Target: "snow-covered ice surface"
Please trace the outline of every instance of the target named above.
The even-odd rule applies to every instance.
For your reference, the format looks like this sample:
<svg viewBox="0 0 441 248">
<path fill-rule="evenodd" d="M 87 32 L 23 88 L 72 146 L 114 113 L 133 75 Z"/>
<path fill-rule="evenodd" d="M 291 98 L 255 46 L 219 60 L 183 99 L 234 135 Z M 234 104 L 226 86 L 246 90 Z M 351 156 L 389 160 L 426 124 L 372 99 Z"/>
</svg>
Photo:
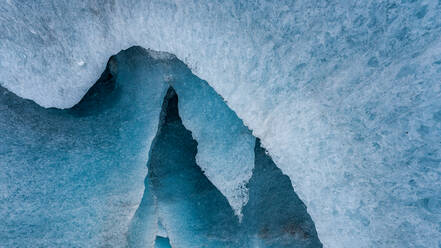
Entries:
<svg viewBox="0 0 441 248">
<path fill-rule="evenodd" d="M 436 0 L 340 1 L 301 0 L 297 1 L 135 1 L 21 1 L 7 0 L 0 3 L 0 84 L 22 97 L 30 99 L 45 107 L 67 108 L 77 103 L 104 70 L 108 58 L 122 49 L 135 45 L 172 53 L 189 65 L 193 72 L 212 86 L 261 141 L 283 172 L 289 176 L 315 223 L 319 237 L 326 247 L 441 247 L 441 39 L 441 2 Z M 27 175 L 24 170 L 13 177 L 2 172 L 2 182 Z M 9 192 L 2 190 L 2 201 Z"/>
</svg>

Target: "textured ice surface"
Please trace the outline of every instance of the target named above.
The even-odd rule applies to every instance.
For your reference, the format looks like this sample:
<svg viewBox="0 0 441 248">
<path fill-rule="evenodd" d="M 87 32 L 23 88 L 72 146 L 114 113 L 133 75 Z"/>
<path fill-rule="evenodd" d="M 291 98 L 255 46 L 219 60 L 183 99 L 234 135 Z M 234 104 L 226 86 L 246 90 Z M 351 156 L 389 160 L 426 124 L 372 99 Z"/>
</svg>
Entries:
<svg viewBox="0 0 441 248">
<path fill-rule="evenodd" d="M 152 192 L 156 199 L 156 213 L 160 221 L 167 231 L 171 245 L 175 247 L 243 247 L 237 243 L 246 240 L 245 236 L 239 236 L 239 222 L 227 200 L 207 178 L 196 163 L 196 154 L 201 146 L 193 139 L 192 134 L 183 124 L 178 112 L 178 98 L 174 90 L 170 89 L 164 101 L 158 132 L 152 144 L 152 148 L 149 154 L 148 169 L 148 175 L 146 179 L 146 188 Z M 138 211 L 143 212 L 143 208 Z"/>
<path fill-rule="evenodd" d="M 118 64 L 114 58 L 109 61 L 109 66 L 101 78 L 77 106 L 67 110 L 45 109 L 30 101 L 18 97 L 1 87 L 0 96 L 0 162 L 1 166 L 0 193 L 0 217 L 2 221 L 0 228 L 0 246 L 11 247 L 95 247 L 110 246 L 123 247 L 126 242 L 125 233 L 142 196 L 149 147 L 155 133 L 163 95 L 166 89 L 158 63 L 151 65 L 152 71 L 143 72 L 144 79 L 132 74 L 131 80 L 125 77 L 127 67 L 116 68 Z"/>
<path fill-rule="evenodd" d="M 135 72 L 141 78 L 144 73 L 153 69 L 148 63 L 144 63 L 145 57 L 167 58 L 169 62 L 162 65 L 160 70 L 166 83 L 174 87 L 181 100 L 180 105 L 181 115 L 184 125 L 192 131 L 192 135 L 198 142 L 197 162 L 209 179 L 226 197 L 237 215 L 241 218 L 241 209 L 248 199 L 247 190 L 245 186 L 251 176 L 254 165 L 254 154 L 253 149 L 255 140 L 250 131 L 230 108 L 226 104 L 220 96 L 204 81 L 193 75 L 186 65 L 173 56 L 145 50 L 139 47 L 135 47 L 124 52 L 120 56 L 120 64 L 132 65 L 131 72 Z"/>
<path fill-rule="evenodd" d="M 255 148 L 255 139 L 239 119 L 207 84 L 193 75 L 187 67 L 173 56 L 153 56 L 147 50 L 135 47 L 111 57 L 104 73 L 78 104 L 69 109 L 44 109 L 31 101 L 25 100 L 2 88 L 0 96 L 1 162 L 2 166 L 0 216 L 5 223 L 1 228 L 0 242 L 8 247 L 51 246 L 69 246 L 92 247 L 100 246 L 167 247 L 169 241 L 174 247 L 248 247 L 253 244 L 262 247 L 321 247 L 312 221 L 303 204 L 296 195 L 288 178 L 282 174 L 262 148 Z M 200 165 L 201 157 L 211 155 L 219 160 L 211 160 L 206 168 Z M 229 200 L 228 190 L 237 185 L 241 195 Z M 243 205 L 247 206 L 243 223 L 239 222 L 238 213 Z M 229 183 L 231 174 L 243 180 L 236 184 Z M 216 186 L 215 174 L 220 174 L 222 184 Z M 145 190 L 142 178 L 146 174 L 145 165 L 147 159 L 148 175 L 145 179 Z M 252 191 L 252 199 L 247 205 L 248 188 Z M 179 113 L 177 92 L 181 93 L 179 103 Z M 193 128 L 194 132 L 190 132 L 185 125 Z"/>
<path fill-rule="evenodd" d="M 153 242 L 152 233 L 164 237 L 168 237 L 171 245 L 176 248 L 205 247 L 271 247 L 278 248 L 287 247 L 318 248 L 322 247 L 316 233 L 314 225 L 304 206 L 295 193 L 288 177 L 282 174 L 271 159 L 260 146 L 260 143 L 256 143 L 253 175 L 248 185 L 250 193 L 250 200 L 244 208 L 243 223 L 239 221 L 225 197 L 206 177 L 197 163 L 196 156 L 198 149 L 201 145 L 192 137 L 192 133 L 184 126 L 178 110 L 178 97 L 171 87 L 165 96 L 158 128 L 149 156 L 148 167 L 148 175 L 146 179 L 146 190 L 141 204 L 134 218 L 132 227 L 129 231 L 129 237 L 136 237 L 130 241 L 131 247 L 143 247 Z M 155 244 L 164 243 L 164 239 L 156 239 Z M 151 226 L 152 221 L 158 223 L 156 228 Z"/>
<path fill-rule="evenodd" d="M 187 67 L 173 56 L 150 52 L 137 46 L 111 57 L 105 71 L 98 82 L 92 87 L 78 104 L 69 109 L 45 109 L 30 101 L 21 98 L 1 87 L 0 124 L 1 131 L 0 160 L 2 166 L 0 216 L 5 222 L 1 227 L 0 241 L 7 246 L 25 247 L 30 245 L 41 246 L 124 246 L 127 238 L 128 244 L 133 247 L 153 246 L 158 235 L 164 237 L 173 231 L 172 242 L 182 247 L 190 247 L 188 236 L 192 237 L 194 223 L 188 220 L 194 217 L 205 223 L 197 230 L 205 235 L 217 236 L 219 231 L 216 224 L 228 229 L 238 227 L 239 220 L 238 215 L 248 199 L 246 185 L 254 167 L 254 138 L 249 131 L 216 93 L 203 81 L 194 76 Z M 141 201 L 148 152 L 156 131 L 163 97 L 171 84 L 182 96 L 180 103 L 181 115 L 186 118 L 185 123 L 196 131 L 191 133 L 185 129 L 179 117 L 180 129 L 184 140 L 172 139 L 170 148 L 153 148 L 151 164 L 157 159 L 160 164 L 148 173 L 153 176 L 156 170 L 166 170 L 172 189 L 157 184 L 156 196 L 146 187 Z M 159 193 L 174 190 L 181 192 L 187 188 L 191 188 L 179 196 L 179 204 L 169 207 L 164 201 L 173 201 L 173 197 L 162 197 L 158 200 Z M 217 197 L 206 197 L 197 186 L 195 192 L 191 190 L 192 181 L 200 184 L 202 180 Z M 217 237 L 230 242 L 245 241 L 233 230 Z M 189 172 L 200 176 L 186 182 L 175 168 L 187 170 L 191 164 Z M 196 205 L 210 210 L 212 214 L 198 216 L 202 211 L 184 204 Z M 202 158 L 211 156 L 219 159 L 206 162 Z M 163 158 L 168 158 L 172 163 L 161 165 Z M 197 155 L 195 137 L 199 139 Z M 195 241 L 191 240 L 193 247 L 199 247 Z M 189 157 L 185 150 L 192 149 Z M 228 214 L 219 215 L 221 210 Z M 199 244 L 206 244 L 202 238 Z"/>
<path fill-rule="evenodd" d="M 181 100 L 179 103 L 182 120 L 185 127 L 192 131 L 192 135 L 198 142 L 198 151 L 196 159 L 198 164 L 213 184 L 225 195 L 236 214 L 241 218 L 241 210 L 248 200 L 248 193 L 245 185 L 251 177 L 254 164 L 254 154 L 253 149 L 255 140 L 250 131 L 237 116 L 226 104 L 223 100 L 206 82 L 201 80 L 192 74 L 190 70 L 182 63 L 177 62 L 173 68 L 173 75 L 166 75 L 167 82 L 174 87 Z"/>
<path fill-rule="evenodd" d="M 32 99 L 43 106 L 68 107 L 76 103 L 101 74 L 108 58 L 122 49 L 135 45 L 170 52 L 186 62 L 198 76 L 208 81 L 262 141 L 280 168 L 289 176 L 315 222 L 320 239 L 328 247 L 439 247 L 441 240 L 440 214 L 441 112 L 440 80 L 441 76 L 441 2 L 436 0 L 336 1 L 305 0 L 293 1 L 135 1 L 7 1 L 0 2 L 0 83 L 20 96 Z"/>
</svg>

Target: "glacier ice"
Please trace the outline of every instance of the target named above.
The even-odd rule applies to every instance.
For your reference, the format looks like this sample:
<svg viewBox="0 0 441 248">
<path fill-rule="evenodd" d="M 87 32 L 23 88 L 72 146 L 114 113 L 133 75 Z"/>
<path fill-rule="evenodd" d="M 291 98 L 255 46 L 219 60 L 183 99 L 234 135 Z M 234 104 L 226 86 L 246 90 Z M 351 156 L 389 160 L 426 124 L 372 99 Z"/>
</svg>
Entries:
<svg viewBox="0 0 441 248">
<path fill-rule="evenodd" d="M 1 130 L 0 161 L 2 165 L 0 216 L 5 223 L 1 228 L 0 242 L 8 247 L 57 246 L 99 247 L 104 246 L 155 247 L 247 247 L 251 244 L 257 244 L 261 247 L 321 247 L 314 225 L 303 204 L 295 194 L 289 179 L 281 173 L 262 148 L 256 152 L 255 139 L 241 121 L 206 83 L 194 76 L 184 64 L 173 56 L 133 47 L 110 58 L 100 78 L 76 105 L 68 109 L 43 108 L 31 101 L 23 99 L 3 88 L 0 93 L 0 126 Z M 262 174 L 261 161 L 271 166 L 270 181 L 256 176 Z M 228 190 L 238 186 L 239 198 L 229 198 Z M 220 158 L 205 164 L 200 157 Z M 222 174 L 221 185 L 216 185 L 216 174 Z M 281 197 L 282 201 L 268 201 L 275 196 Z M 284 187 L 275 186 L 280 180 L 284 182 Z M 254 223 L 255 216 L 260 215 L 261 221 Z M 285 211 L 289 203 L 297 206 Z M 248 188 L 253 192 L 248 203 Z M 146 177 L 146 160 L 149 173 Z M 245 181 L 234 181 L 235 177 Z M 245 213 L 240 213 L 245 205 Z"/>
<path fill-rule="evenodd" d="M 254 156 L 253 149 L 255 140 L 250 131 L 237 116 L 234 112 L 230 110 L 221 97 L 205 82 L 193 75 L 183 63 L 175 63 L 173 69 L 174 75 L 166 75 L 166 81 L 174 87 L 181 100 L 179 102 L 180 113 L 184 126 L 192 131 L 192 135 L 198 143 L 198 151 L 196 159 L 197 163 L 215 186 L 224 194 L 237 215 L 241 218 L 241 210 L 248 200 L 248 196 L 246 184 L 251 177 L 254 164 Z"/>
<path fill-rule="evenodd" d="M 68 108 L 77 103 L 103 71 L 108 58 L 122 49 L 136 45 L 172 53 L 189 65 L 193 72 L 212 86 L 261 141 L 283 172 L 289 176 L 315 223 L 319 237 L 326 247 L 439 247 L 441 242 L 440 214 L 441 112 L 440 82 L 441 76 L 441 1 L 418 0 L 322 1 L 317 0 L 281 1 L 171 1 L 163 0 L 141 1 L 21 1 L 8 0 L 0 2 L 0 84 L 18 95 L 35 101 L 42 106 Z M 11 180 L 8 172 L 0 175 L 2 200 L 13 192 L 5 182 Z M 7 123 L 1 138 L 15 144 L 21 143 L 7 139 L 6 132 L 19 136 L 5 115 L 2 124 Z M 239 187 L 231 187 L 229 192 L 240 193 Z M 32 127 L 43 129 L 43 124 L 35 122 Z M 17 179 L 27 175 L 22 168 Z M 32 140 L 34 136 L 29 136 L 18 139 Z M 251 174 L 245 173 L 244 181 Z M 238 201 L 237 207 L 245 202 Z M 42 160 L 37 154 L 35 160 Z"/>
<path fill-rule="evenodd" d="M 240 222 L 226 198 L 203 173 L 196 160 L 196 155 L 199 151 L 200 144 L 192 138 L 192 134 L 184 125 L 180 117 L 178 105 L 178 96 L 173 88 L 169 88 L 165 96 L 157 133 L 153 141 L 148 162 L 148 175 L 145 182 L 146 187 L 143 199 L 132 221 L 134 225 L 129 230 L 129 236 L 135 237 L 128 242 L 133 247 L 144 247 L 143 244 L 166 243 L 163 237 L 167 237 L 172 247 L 279 247 L 307 247 L 311 248 L 322 247 L 316 233 L 314 225 L 303 204 L 295 193 L 288 177 L 282 174 L 257 141 L 254 150 L 255 155 L 253 175 L 247 185 L 250 192 L 250 199 L 244 208 L 243 221 Z M 155 232 L 160 238 L 153 242 Z M 157 223 L 155 228 L 151 223 Z"/>
<path fill-rule="evenodd" d="M 133 82 L 124 77 L 124 67 L 117 68 L 116 57 L 109 60 L 109 66 L 97 83 L 78 105 L 68 110 L 45 109 L 28 100 L 23 100 L 1 87 L 0 100 L 0 135 L 1 193 L 0 204 L 2 224 L 0 228 L 0 238 L 2 246 L 11 247 L 98 247 L 108 245 L 122 247 L 126 242 L 124 235 L 142 196 L 149 147 L 157 127 L 157 119 L 161 109 L 162 95 L 166 90 L 159 63 L 151 64 L 152 70 L 143 73 L 143 79 L 134 75 Z M 98 105 L 92 110 L 89 105 Z"/>
<path fill-rule="evenodd" d="M 227 200 L 206 177 L 196 162 L 196 155 L 200 146 L 194 139 L 191 132 L 184 127 L 178 112 L 178 97 L 171 87 L 165 96 L 157 134 L 153 141 L 148 163 L 148 175 L 146 179 L 146 190 L 150 190 L 155 197 L 155 202 L 147 202 L 148 205 L 155 204 L 157 218 L 165 228 L 172 246 L 177 247 L 243 247 L 238 244 L 239 222 Z M 138 212 L 145 212 L 142 208 Z"/>
</svg>

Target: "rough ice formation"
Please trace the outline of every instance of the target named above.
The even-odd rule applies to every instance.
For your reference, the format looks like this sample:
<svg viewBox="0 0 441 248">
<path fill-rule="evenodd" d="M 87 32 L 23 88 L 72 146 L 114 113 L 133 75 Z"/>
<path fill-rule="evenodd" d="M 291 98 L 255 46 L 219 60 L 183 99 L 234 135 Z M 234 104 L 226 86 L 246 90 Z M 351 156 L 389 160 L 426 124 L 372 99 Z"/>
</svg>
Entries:
<svg viewBox="0 0 441 248">
<path fill-rule="evenodd" d="M 146 172 L 145 163 L 150 145 L 155 133 L 162 100 L 161 92 L 166 90 L 165 86 L 161 88 L 162 75 L 157 65 L 138 83 L 130 81 L 121 85 L 122 76 L 115 80 L 116 60 L 110 59 L 108 68 L 97 83 L 79 104 L 69 110 L 45 109 L 28 100 L 22 99 L 2 88 L 0 95 L 0 156 L 1 172 L 0 217 L 2 221 L 0 228 L 0 243 L 6 247 L 91 247 L 114 246 L 123 247 L 126 242 L 124 235 L 142 196 L 144 179 Z M 124 74 L 122 67 L 120 76 Z"/>
<path fill-rule="evenodd" d="M 178 112 L 178 97 L 173 89 L 169 89 L 164 101 L 157 134 L 152 144 L 152 148 L 149 154 L 148 167 L 148 175 L 146 179 L 146 191 L 154 195 L 155 201 L 146 202 L 147 206 L 155 204 L 155 215 L 168 234 L 172 247 L 243 247 L 236 242 L 246 238 L 239 236 L 239 222 L 227 200 L 206 177 L 196 162 L 196 155 L 201 145 L 194 140 L 191 132 L 184 127 Z M 137 212 L 143 213 L 146 206 L 141 206 Z M 135 247 L 142 247 L 141 244 Z"/>
<path fill-rule="evenodd" d="M 441 242 L 440 216 L 441 110 L 440 82 L 441 76 L 441 1 L 418 0 L 324 1 L 317 0 L 281 1 L 153 1 L 20 1 L 8 0 L 0 2 L 0 84 L 21 96 L 31 99 L 46 107 L 69 107 L 78 102 L 102 71 L 109 56 L 133 45 L 170 52 L 186 62 L 199 77 L 206 79 L 262 142 L 283 172 L 289 176 L 315 222 L 320 239 L 328 247 L 438 247 Z"/>
<path fill-rule="evenodd" d="M 180 61 L 173 56 L 156 53 L 135 47 L 111 57 L 104 73 L 78 104 L 69 109 L 45 109 L 29 100 L 25 100 L 2 88 L 0 93 L 0 161 L 2 165 L 0 217 L 4 222 L 0 230 L 0 243 L 8 247 L 59 246 L 99 247 L 103 246 L 124 247 L 166 247 L 169 241 L 175 247 L 247 247 L 250 236 L 259 236 L 265 246 L 266 236 L 258 233 L 267 228 L 257 226 L 250 232 L 248 223 L 241 226 L 238 215 L 248 199 L 247 184 L 255 164 L 254 138 L 240 120 L 205 82 L 199 79 Z M 271 237 L 271 243 L 280 236 L 282 244 L 296 244 L 302 247 L 320 247 L 313 223 L 304 207 L 293 214 L 280 214 L 298 229 L 269 228 L 277 235 Z M 264 190 L 259 196 L 278 194 L 284 198 L 287 193 Z M 239 197 L 230 199 L 228 193 L 238 186 Z M 220 159 L 200 165 L 209 154 Z M 166 90 L 172 86 L 181 94 L 179 108 L 175 91 Z M 246 223 L 257 213 L 248 211 L 245 215 Z M 263 181 L 252 187 L 253 191 L 268 182 Z M 282 213 L 284 203 L 274 205 Z M 148 161 L 148 176 L 143 183 L 146 172 L 145 162 Z M 216 175 L 224 183 L 216 186 Z M 193 128 L 194 132 L 189 132 L 183 124 Z M 296 197 L 292 202 L 304 206 Z M 161 110 L 163 95 L 167 100 Z M 289 193 L 296 195 L 289 183 Z M 276 227 L 286 226 L 286 223 L 276 223 Z M 236 177 L 244 181 L 234 184 Z M 266 211 L 266 215 L 273 216 L 273 211 Z M 308 232 L 308 237 L 297 235 Z M 231 144 L 228 150 L 224 144 Z"/>
<path fill-rule="evenodd" d="M 224 143 L 243 147 L 235 162 L 243 170 L 242 160 L 251 165 L 255 176 L 262 173 L 259 162 L 264 150 L 257 153 L 249 143 L 255 139 L 222 100 L 206 83 L 194 76 L 183 63 L 172 56 L 163 56 L 135 47 L 112 57 L 100 79 L 74 108 L 65 110 L 45 109 L 28 100 L 22 100 L 2 87 L 1 102 L 2 153 L 0 158 L 6 176 L 2 180 L 2 218 L 5 222 L 0 239 L 6 246 L 124 246 L 126 233 L 129 247 L 166 247 L 171 244 L 176 247 L 248 247 L 252 239 L 263 247 L 279 247 L 296 245 L 300 247 L 321 247 L 312 222 L 303 205 L 294 192 L 288 179 L 284 177 L 286 190 L 264 188 L 281 180 L 253 179 L 249 185 L 254 193 L 241 224 L 222 191 L 226 186 L 215 187 L 215 181 L 211 181 L 210 171 L 220 173 L 226 166 L 222 159 L 211 163 L 212 168 L 202 171 L 196 155 L 209 156 L 203 153 L 222 153 L 225 158 L 239 153 L 233 149 L 226 151 Z M 181 115 L 190 118 L 186 122 L 200 134 L 194 135 L 185 128 L 178 112 L 176 91 L 168 91 L 158 126 L 153 123 L 158 121 L 160 100 L 171 83 L 182 95 L 180 102 Z M 149 156 L 149 172 L 143 197 L 140 203 L 141 177 L 145 172 L 144 165 L 151 142 L 152 146 Z M 268 197 L 276 194 L 284 200 L 271 202 Z M 157 127 L 158 133 L 152 142 L 152 133 Z M 257 214 L 263 219 L 257 223 L 253 222 Z M 283 210 L 291 202 L 295 207 Z M 280 219 L 274 218 L 274 212 L 279 212 Z M 195 136 L 203 141 L 196 144 Z M 240 178 L 250 179 L 242 174 Z M 202 149 L 205 144 L 210 149 Z M 270 203 L 271 207 L 261 205 Z M 272 164 L 274 170 L 280 171 Z"/>
<path fill-rule="evenodd" d="M 192 134 L 199 144 L 197 158 L 198 164 L 211 181 L 226 197 L 237 215 L 241 218 L 241 210 L 248 200 L 247 190 L 245 185 L 251 177 L 254 157 L 253 149 L 254 145 L 254 138 L 251 133 L 233 111 L 230 110 L 223 100 L 208 84 L 191 73 L 187 66 L 170 54 L 146 50 L 138 47 L 134 47 L 118 55 L 118 62 L 123 68 L 119 70 L 118 75 L 122 82 L 132 82 L 136 80 L 145 81 L 152 69 L 158 69 L 162 76 L 161 80 L 174 87 L 181 98 L 180 104 L 181 114 L 184 124 L 193 131 Z M 150 58 L 168 61 L 155 68 L 150 65 Z M 151 88 L 152 92 L 160 92 L 165 84 L 158 83 L 161 87 Z"/>
<path fill-rule="evenodd" d="M 241 218 L 241 209 L 247 203 L 248 195 L 245 185 L 251 177 L 254 164 L 254 138 L 250 131 L 230 108 L 226 104 L 220 96 L 204 81 L 193 75 L 186 65 L 171 55 L 146 50 L 138 47 L 134 47 L 121 54 L 121 64 L 126 64 L 130 61 L 139 61 L 135 65 L 136 69 L 131 69 L 142 77 L 144 70 L 148 71 L 153 69 L 141 61 L 148 57 L 171 60 L 169 63 L 164 63 L 162 70 L 164 80 L 175 89 L 180 98 L 180 111 L 184 125 L 192 131 L 192 135 L 198 142 L 197 162 L 209 179 L 225 196 L 237 215 Z"/>
<path fill-rule="evenodd" d="M 274 163 L 257 141 L 254 151 L 255 155 L 253 175 L 248 185 L 250 193 L 250 199 L 244 208 L 243 222 L 239 222 L 227 200 L 206 176 L 198 165 L 196 159 L 196 155 L 201 144 L 192 138 L 192 134 L 183 124 L 178 106 L 178 96 L 173 88 L 170 88 L 165 96 L 158 127 L 158 131 L 152 144 L 148 164 L 148 175 L 145 182 L 146 187 L 143 199 L 134 217 L 129 233 L 129 247 L 146 247 L 146 244 L 167 244 L 166 239 L 157 237 L 167 237 L 172 247 L 180 248 L 203 247 L 275 247 L 279 248 L 286 247 L 318 248 L 322 247 L 316 233 L 314 225 L 303 204 L 294 192 L 289 178 L 281 173 Z M 156 227 L 150 224 L 156 222 Z"/>
<path fill-rule="evenodd" d="M 174 87 L 181 100 L 179 103 L 183 124 L 190 130 L 192 130 L 192 135 L 199 145 L 196 159 L 197 163 L 215 186 L 225 195 L 236 214 L 241 218 L 241 210 L 248 200 L 248 196 L 246 184 L 251 177 L 254 164 L 254 154 L 253 149 L 255 140 L 250 131 L 237 116 L 226 104 L 223 100 L 206 82 L 201 80 L 192 74 L 188 68 L 182 63 L 176 63 L 173 69 L 174 75 L 166 75 L 167 82 Z"/>
</svg>

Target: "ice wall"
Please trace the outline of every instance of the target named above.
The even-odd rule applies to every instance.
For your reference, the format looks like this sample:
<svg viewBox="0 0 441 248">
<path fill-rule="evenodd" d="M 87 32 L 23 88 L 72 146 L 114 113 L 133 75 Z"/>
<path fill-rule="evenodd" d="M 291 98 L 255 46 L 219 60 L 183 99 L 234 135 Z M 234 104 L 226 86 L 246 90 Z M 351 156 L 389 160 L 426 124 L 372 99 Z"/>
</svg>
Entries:
<svg viewBox="0 0 441 248">
<path fill-rule="evenodd" d="M 194 138 L 198 143 L 197 163 L 202 169 L 209 179 L 225 196 L 238 217 L 242 218 L 241 210 L 248 200 L 248 194 L 246 185 L 251 177 L 254 166 L 254 154 L 253 150 L 255 139 L 251 132 L 236 115 L 226 104 L 222 98 L 204 81 L 194 76 L 185 64 L 176 59 L 171 74 L 166 75 L 166 79 L 169 84 L 173 86 L 180 98 L 179 105 L 182 121 L 186 128 L 190 129 Z"/>
<path fill-rule="evenodd" d="M 133 47 L 110 58 L 105 71 L 78 104 L 68 109 L 45 109 L 31 101 L 23 99 L 1 87 L 0 96 L 0 162 L 1 166 L 0 191 L 0 218 L 6 223 L 1 226 L 0 243 L 9 247 L 48 246 L 79 246 L 84 247 L 107 246 L 126 246 L 126 238 L 131 247 L 153 246 L 155 237 L 162 234 L 158 222 L 156 198 L 144 186 L 147 156 L 156 130 L 163 97 L 172 83 L 182 94 L 181 109 L 185 122 L 196 130 L 189 136 L 200 138 L 198 156 L 194 153 L 192 158 L 202 161 L 203 166 L 193 165 L 221 198 L 225 209 L 231 213 L 228 218 L 238 224 L 242 206 L 249 200 L 246 186 L 254 166 L 253 136 L 243 123 L 216 93 L 203 81 L 194 76 L 186 66 L 172 55 L 148 51 L 139 47 Z M 176 210 L 175 216 L 190 216 Z M 170 157 L 177 154 L 178 148 L 171 150 Z M 212 205 L 209 209 L 218 211 L 219 205 Z M 180 226 L 176 224 L 174 228 L 182 227 L 187 222 L 183 219 Z M 187 228 L 187 237 L 191 236 L 192 228 Z M 219 159 L 205 162 L 211 156 Z M 221 178 L 222 184 L 216 184 L 216 178 Z M 199 196 L 209 203 L 212 199 Z M 186 184 L 177 184 L 178 190 Z"/>
<path fill-rule="evenodd" d="M 441 76 L 440 1 L 397 0 L 377 1 L 164 1 L 18 1 L 8 0 L 0 3 L 0 84 L 21 96 L 32 99 L 43 106 L 68 107 L 76 103 L 103 71 L 108 58 L 122 49 L 134 45 L 171 52 L 188 64 L 197 75 L 208 81 L 262 141 L 280 168 L 290 177 L 316 224 L 319 237 L 327 247 L 437 247 L 440 243 L 440 139 L 441 119 L 440 80 Z"/>
<path fill-rule="evenodd" d="M 154 58 L 165 58 L 167 62 L 155 61 L 161 65 L 157 67 L 162 76 L 165 84 L 173 87 L 182 100 L 179 102 L 183 124 L 192 131 L 192 135 L 198 142 L 197 162 L 209 179 L 225 196 L 239 218 L 241 218 L 241 210 L 248 200 L 248 195 L 246 185 L 251 176 L 254 165 L 254 154 L 253 149 L 255 140 L 250 131 L 217 93 L 204 81 L 195 76 L 184 63 L 172 55 L 164 53 L 160 53 L 138 47 L 134 47 L 119 54 L 118 58 L 121 64 L 128 68 L 129 72 L 123 75 L 128 78 L 142 78 L 156 67 L 152 67 L 149 62 L 142 61 Z"/>
<path fill-rule="evenodd" d="M 144 180 L 147 170 L 145 166 L 150 145 L 155 133 L 163 95 L 166 89 L 158 63 L 151 65 L 152 71 L 143 73 L 142 77 L 132 74 L 131 78 L 125 78 L 125 68 L 118 66 L 117 58 L 112 58 L 101 78 L 90 90 L 80 103 L 70 109 L 64 110 L 43 108 L 31 101 L 20 98 L 3 88 L 0 88 L 0 216 L 2 223 L 0 227 L 0 246 L 9 247 L 124 247 L 126 243 L 125 234 L 135 211 L 138 207 L 144 188 Z M 145 63 L 149 62 L 146 56 Z"/>
<path fill-rule="evenodd" d="M 192 137 L 192 133 L 184 126 L 178 110 L 178 97 L 171 87 L 165 96 L 157 134 L 152 144 L 152 148 L 149 154 L 148 167 L 148 175 L 146 179 L 146 186 L 155 197 L 156 211 L 157 217 L 166 230 L 172 246 L 177 248 L 206 247 L 244 247 L 248 238 L 240 234 L 239 222 L 227 200 L 206 176 L 196 162 L 196 155 L 201 145 Z M 144 212 L 141 208 L 138 212 Z"/>
<path fill-rule="evenodd" d="M 253 174 L 247 186 L 250 193 L 249 202 L 244 206 L 242 223 L 240 222 L 226 198 L 206 176 L 197 163 L 196 156 L 201 146 L 192 136 L 192 132 L 185 127 L 181 118 L 178 103 L 182 101 L 171 86 L 166 93 L 162 107 L 157 133 L 152 143 L 147 165 L 148 173 L 145 182 L 146 187 L 142 202 L 136 212 L 129 230 L 129 247 L 153 247 L 153 241 L 156 245 L 165 243 L 163 239 L 157 237 L 166 237 L 174 248 L 225 247 L 246 248 L 250 247 L 299 248 L 321 248 L 314 225 L 303 204 L 294 191 L 289 178 L 280 171 L 263 148 L 260 147 L 260 142 L 256 142 L 254 150 L 255 156 Z"/>
</svg>

